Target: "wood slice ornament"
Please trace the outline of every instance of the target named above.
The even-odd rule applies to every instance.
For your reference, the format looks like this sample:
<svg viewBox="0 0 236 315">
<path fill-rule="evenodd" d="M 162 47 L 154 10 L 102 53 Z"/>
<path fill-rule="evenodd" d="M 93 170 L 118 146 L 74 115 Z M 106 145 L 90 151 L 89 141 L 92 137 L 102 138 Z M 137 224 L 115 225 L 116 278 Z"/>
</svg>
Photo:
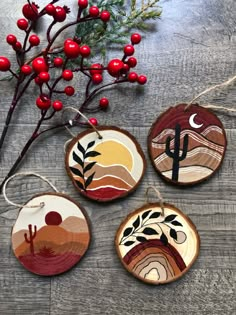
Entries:
<svg viewBox="0 0 236 315">
<path fill-rule="evenodd" d="M 123 265 L 133 276 L 144 282 L 154 285 L 168 283 L 176 280 L 182 276 L 187 272 L 198 257 L 200 245 L 200 239 L 197 231 L 190 219 L 174 206 L 167 203 L 149 203 L 130 214 L 122 223 L 118 229 L 115 239 L 116 250 Z"/>
<path fill-rule="evenodd" d="M 126 131 L 113 126 L 107 126 L 105 127 L 96 127 L 97 131 L 93 130 L 87 130 L 81 133 L 71 141 L 66 152 L 65 163 L 67 172 L 76 188 L 80 193 L 89 198 L 100 202 L 104 202 L 114 200 L 118 198 L 124 197 L 136 189 L 144 174 L 146 167 L 146 163 L 144 154 L 140 146 L 134 137 Z M 100 138 L 96 133 L 99 132 Z"/>
<path fill-rule="evenodd" d="M 180 104 L 174 107 L 171 107 L 156 119 L 150 130 L 148 138 L 148 143 L 150 158 L 155 168 L 162 178 L 169 182 L 178 185 L 191 185 L 199 183 L 207 179 L 215 173 L 221 165 L 225 154 L 227 143 L 225 131 L 221 122 L 216 115 L 207 109 L 196 104 L 189 106 L 186 104 Z"/>
<path fill-rule="evenodd" d="M 38 275 L 47 276 L 57 275 L 65 272 L 78 263 L 85 254 L 90 244 L 90 228 L 85 210 L 77 203 L 72 199 L 66 195 L 61 193 L 56 192 L 54 193 L 43 193 L 35 196 L 23 205 L 19 212 L 18 216 L 12 230 L 12 248 L 16 257 L 23 266 L 29 271 Z M 8 203 L 18 205 L 11 202 Z"/>
</svg>

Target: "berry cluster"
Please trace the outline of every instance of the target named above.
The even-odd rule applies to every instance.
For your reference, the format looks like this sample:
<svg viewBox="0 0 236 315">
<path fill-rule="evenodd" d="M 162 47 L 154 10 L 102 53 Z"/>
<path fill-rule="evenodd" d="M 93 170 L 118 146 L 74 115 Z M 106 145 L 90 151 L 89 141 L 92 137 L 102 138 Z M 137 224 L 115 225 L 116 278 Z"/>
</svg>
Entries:
<svg viewBox="0 0 236 315">
<path fill-rule="evenodd" d="M 140 75 L 133 71 L 137 64 L 137 59 L 133 56 L 135 52 L 134 46 L 140 43 L 142 37 L 137 33 L 131 35 L 130 44 L 125 45 L 123 49 L 123 58 L 119 59 L 117 58 L 110 60 L 106 66 L 99 63 L 89 63 L 89 58 L 93 49 L 87 45 L 79 38 L 75 37 L 66 39 L 62 47 L 56 46 L 55 42 L 64 30 L 73 25 L 89 22 L 94 19 L 100 19 L 103 23 L 107 23 L 110 19 L 110 14 L 107 10 L 100 11 L 98 7 L 93 5 L 89 7 L 88 0 L 78 0 L 78 10 L 76 20 L 64 25 L 52 34 L 54 29 L 55 24 L 60 23 L 65 21 L 71 10 L 66 6 L 58 6 L 54 4 L 60 0 L 55 0 L 45 6 L 41 11 L 37 4 L 29 1 L 22 8 L 23 17 L 17 21 L 17 27 L 25 33 L 24 41 L 20 42 L 14 34 L 7 35 L 6 42 L 12 47 L 15 52 L 18 65 L 17 71 L 13 71 L 10 60 L 4 56 L 0 56 L 0 71 L 10 71 L 13 76 L 17 79 L 16 90 L 7 117 L 5 126 L 0 141 L 0 150 L 2 146 L 14 111 L 21 98 L 32 82 L 37 86 L 39 92 L 35 101 L 36 105 L 40 110 L 41 116 L 31 137 L 16 163 L 18 165 L 31 144 L 39 135 L 49 130 L 59 128 L 62 124 L 45 129 L 40 129 L 44 121 L 52 118 L 56 112 L 61 111 L 64 106 L 63 102 L 58 96 L 58 94 L 70 97 L 75 95 L 75 86 L 66 82 L 71 82 L 76 74 L 80 73 L 84 75 L 88 78 L 87 84 L 85 88 L 84 100 L 78 110 L 90 113 L 107 109 L 109 105 L 109 101 L 106 97 L 102 97 L 99 101 L 97 106 L 93 107 L 88 107 L 94 97 L 106 87 L 125 82 L 145 84 L 147 80 L 146 76 Z M 27 60 L 27 53 L 40 45 L 41 41 L 38 35 L 32 33 L 37 24 L 44 15 L 52 16 L 52 21 L 47 30 L 45 36 L 48 44 L 37 55 L 29 60 Z M 98 123 L 97 118 L 92 117 L 89 122 L 97 126 Z M 112 81 L 105 82 L 105 71 L 110 75 Z M 70 67 L 75 59 L 80 66 L 77 68 Z M 78 124 L 85 125 L 79 122 L 80 115 L 76 115 L 74 119 Z M 11 170 L 8 175 L 12 175 Z"/>
</svg>

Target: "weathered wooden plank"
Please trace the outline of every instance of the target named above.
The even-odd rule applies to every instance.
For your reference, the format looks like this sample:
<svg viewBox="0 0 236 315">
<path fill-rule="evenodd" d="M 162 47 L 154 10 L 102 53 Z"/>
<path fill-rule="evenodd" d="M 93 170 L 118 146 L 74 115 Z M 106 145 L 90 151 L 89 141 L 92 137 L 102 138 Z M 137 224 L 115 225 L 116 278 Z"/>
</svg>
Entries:
<svg viewBox="0 0 236 315">
<path fill-rule="evenodd" d="M 66 314 L 83 314 L 87 315 L 94 314 L 120 314 L 124 315 L 133 314 L 137 315 L 146 314 L 220 314 L 233 314 L 234 305 L 235 281 L 235 271 L 224 269 L 215 269 L 215 271 L 204 269 L 193 270 L 187 274 L 180 280 L 167 286 L 156 286 L 156 287 L 145 285 L 132 277 L 127 272 L 113 269 L 109 270 L 101 268 L 95 268 L 92 270 L 77 270 L 73 273 L 61 276 L 52 280 L 52 313 L 61 315 Z M 76 299 L 72 298 L 76 295 Z"/>
</svg>

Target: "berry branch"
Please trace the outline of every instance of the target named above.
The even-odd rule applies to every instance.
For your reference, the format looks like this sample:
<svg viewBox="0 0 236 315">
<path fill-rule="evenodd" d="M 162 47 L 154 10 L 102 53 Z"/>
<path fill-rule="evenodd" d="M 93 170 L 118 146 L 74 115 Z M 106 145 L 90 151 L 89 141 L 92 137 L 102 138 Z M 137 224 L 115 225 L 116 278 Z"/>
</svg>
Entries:
<svg viewBox="0 0 236 315">
<path fill-rule="evenodd" d="M 5 57 L 0 57 L 0 71 L 12 73 L 17 80 L 14 95 L 7 116 L 0 140 L 0 151 L 2 147 L 15 109 L 20 103 L 21 98 L 33 82 L 39 88 L 39 94 L 36 98 L 36 106 L 40 111 L 40 116 L 35 125 L 34 130 L 25 144 L 18 157 L 1 184 L 0 189 L 1 191 L 6 180 L 14 174 L 23 159 L 31 146 L 39 137 L 48 132 L 54 130 L 67 126 L 71 126 L 69 121 L 50 126 L 45 129 L 44 122 L 50 120 L 59 112 L 63 109 L 64 103 L 57 97 L 63 94 L 71 98 L 75 93 L 75 87 L 68 85 L 62 88 L 63 83 L 70 82 L 75 76 L 80 74 L 87 78 L 87 82 L 84 94 L 84 99 L 78 110 L 82 112 L 94 112 L 107 109 L 109 105 L 109 101 L 106 97 L 101 98 L 97 106 L 90 107 L 92 100 L 102 91 L 114 85 L 127 82 L 134 83 L 145 84 L 147 79 L 145 75 L 139 75 L 130 69 L 135 68 L 137 61 L 133 55 L 135 51 L 134 45 L 140 44 L 141 36 L 137 33 L 131 35 L 131 43 L 124 46 L 123 53 L 123 57 L 110 60 L 106 66 L 99 63 L 88 64 L 88 59 L 91 55 L 92 51 L 89 45 L 85 44 L 81 45 L 81 41 L 79 37 L 67 38 L 64 42 L 61 56 L 54 56 L 53 52 L 56 46 L 52 48 L 54 43 L 62 32 L 70 26 L 82 23 L 84 24 L 89 23 L 93 20 L 100 20 L 106 25 L 110 18 L 110 13 L 107 11 L 100 12 L 98 6 L 92 6 L 87 10 L 88 4 L 88 0 L 78 0 L 78 12 L 76 20 L 66 24 L 57 30 L 54 35 L 51 35 L 54 25 L 65 21 L 70 11 L 69 7 L 53 6 L 59 0 L 54 0 L 47 5 L 39 12 L 39 7 L 34 3 L 29 1 L 24 5 L 22 10 L 24 17 L 17 21 L 18 28 L 26 32 L 23 47 L 17 40 L 16 36 L 12 34 L 7 35 L 7 43 L 12 46 L 16 53 L 16 58 L 20 66 L 20 70 L 18 75 L 12 70 L 10 61 Z M 46 48 L 41 50 L 40 54 L 26 62 L 27 53 L 32 49 L 39 46 L 40 42 L 40 38 L 35 34 L 31 34 L 32 30 L 42 17 L 47 14 L 53 18 L 46 31 L 45 36 L 48 42 Z M 71 121 L 76 125 L 88 127 L 88 124 L 80 121 L 81 116 L 77 113 Z M 75 68 L 69 68 L 70 61 L 78 60 L 79 67 Z M 103 82 L 105 71 L 109 74 L 112 79 L 108 82 Z M 90 123 L 97 125 L 98 121 L 94 117 L 90 119 Z M 52 79 L 56 75 L 56 79 Z"/>
</svg>

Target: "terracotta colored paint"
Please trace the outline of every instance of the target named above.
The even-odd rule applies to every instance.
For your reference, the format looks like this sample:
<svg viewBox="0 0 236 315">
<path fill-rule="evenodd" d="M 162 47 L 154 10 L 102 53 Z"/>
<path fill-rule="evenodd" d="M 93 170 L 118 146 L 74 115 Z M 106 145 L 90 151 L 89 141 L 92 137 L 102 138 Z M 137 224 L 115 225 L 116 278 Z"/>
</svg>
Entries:
<svg viewBox="0 0 236 315">
<path fill-rule="evenodd" d="M 80 134 L 77 138 L 73 139 L 68 149 L 66 156 L 66 169 L 75 186 L 81 193 L 89 198 L 99 201 L 108 201 L 123 197 L 135 189 L 141 180 L 146 167 L 145 157 L 139 145 L 133 136 L 126 131 L 120 129 L 115 127 L 97 127 L 103 139 L 99 139 L 97 133 L 93 130 L 88 130 Z"/>
<path fill-rule="evenodd" d="M 88 248 L 90 241 L 90 231 L 84 210 L 70 198 L 65 195 L 56 193 L 45 193 L 32 198 L 26 205 L 32 205 L 44 203 L 44 207 L 40 208 L 22 208 L 19 213 L 18 217 L 12 231 L 12 246 L 15 256 L 26 269 L 36 274 L 46 276 L 56 275 L 65 272 L 74 266 L 84 255 Z"/>
<path fill-rule="evenodd" d="M 158 173 L 166 180 L 177 185 L 192 185 L 203 181 L 215 173 L 220 166 L 223 160 L 227 144 L 226 135 L 222 124 L 218 118 L 210 111 L 198 105 L 193 105 L 186 111 L 186 104 L 181 104 L 170 108 L 158 118 L 151 128 L 148 139 L 149 152 L 153 164 Z"/>
<path fill-rule="evenodd" d="M 145 282 L 153 284 L 158 284 L 171 282 L 179 278 L 187 272 L 197 258 L 199 251 L 200 243 L 200 239 L 197 231 L 190 219 L 174 206 L 164 203 L 164 217 L 159 204 L 149 204 L 137 210 L 129 215 L 120 226 L 117 232 L 115 241 L 117 253 L 124 267 L 136 277 Z"/>
</svg>

